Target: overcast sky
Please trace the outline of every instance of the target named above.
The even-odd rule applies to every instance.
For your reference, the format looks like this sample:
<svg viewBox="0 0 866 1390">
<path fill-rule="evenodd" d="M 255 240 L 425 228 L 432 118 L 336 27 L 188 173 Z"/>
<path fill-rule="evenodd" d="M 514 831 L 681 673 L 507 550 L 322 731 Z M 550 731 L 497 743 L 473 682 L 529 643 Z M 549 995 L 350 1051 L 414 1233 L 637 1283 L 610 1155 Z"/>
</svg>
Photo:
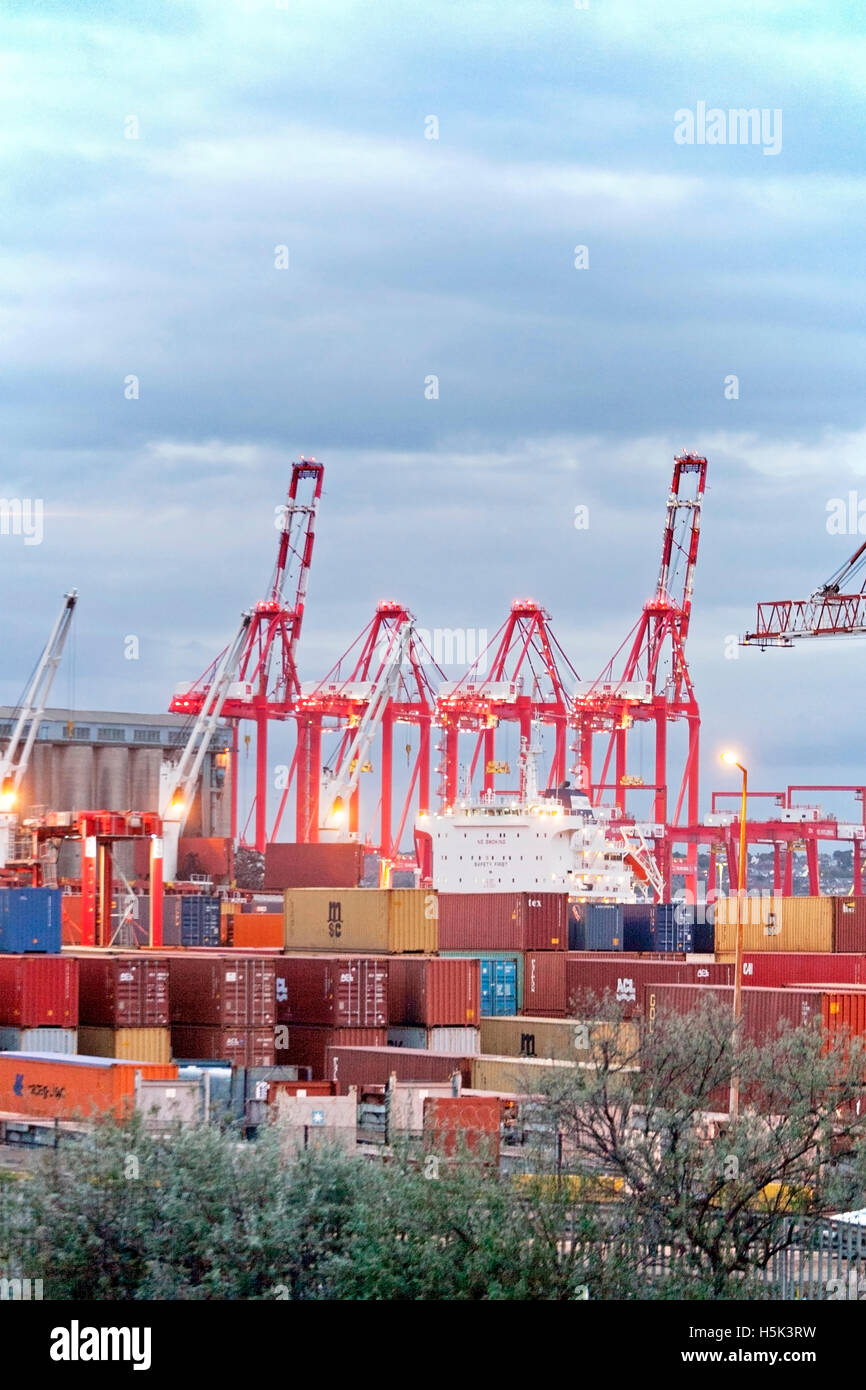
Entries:
<svg viewBox="0 0 866 1390">
<path fill-rule="evenodd" d="M 423 627 L 498 629 L 515 595 L 539 599 L 582 678 L 595 676 L 630 628 L 653 587 L 673 455 L 686 446 L 708 456 L 709 472 L 690 644 L 691 671 L 703 712 L 703 790 L 727 784 L 716 754 L 729 741 L 744 749 L 756 786 L 863 779 L 863 642 L 726 657 L 726 639 L 752 625 L 756 600 L 807 595 L 860 543 L 855 515 L 848 536 L 827 533 L 828 503 L 858 490 L 866 511 L 863 235 L 866 189 L 862 157 L 866 53 L 860 5 L 744 0 L 588 0 L 462 0 L 162 0 L 6 0 L 2 59 L 4 496 L 44 501 L 44 540 L 1 535 L 3 699 L 14 703 L 67 587 L 81 590 L 75 641 L 51 700 L 80 707 L 162 711 L 176 682 L 199 674 L 267 584 L 290 463 L 302 453 L 325 460 L 326 476 L 302 648 L 302 675 L 321 676 L 386 596 L 407 602 Z M 765 109 L 781 146 L 677 143 L 675 112 Z M 128 634 L 140 638 L 140 660 L 123 659 Z M 589 529 L 574 529 L 575 506 L 589 506 Z M 139 399 L 125 398 L 128 376 L 138 377 Z"/>
</svg>

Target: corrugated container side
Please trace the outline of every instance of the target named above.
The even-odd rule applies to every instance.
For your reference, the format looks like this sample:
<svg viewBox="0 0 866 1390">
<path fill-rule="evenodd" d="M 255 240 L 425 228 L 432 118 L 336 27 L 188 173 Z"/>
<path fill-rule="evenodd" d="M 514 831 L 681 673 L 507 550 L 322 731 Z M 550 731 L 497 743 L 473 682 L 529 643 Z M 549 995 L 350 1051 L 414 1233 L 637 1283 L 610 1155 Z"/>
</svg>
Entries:
<svg viewBox="0 0 866 1390">
<path fill-rule="evenodd" d="M 449 1026 L 476 1026 L 481 1016 L 480 964 L 477 958 L 461 958 L 427 957 L 416 959 L 395 956 L 389 963 L 389 980 L 388 1021 L 398 1025 L 419 1025 L 424 1027 Z"/>
<path fill-rule="evenodd" d="M 275 1055 L 277 1065 L 293 1065 L 301 1067 L 309 1067 L 315 1080 L 325 1079 L 327 1070 L 327 1052 L 329 1047 L 339 1046 L 360 1047 L 385 1047 L 387 1043 L 387 1033 L 385 1027 L 342 1027 L 307 1025 L 278 1025 L 275 1031 L 276 1047 Z"/>
<path fill-rule="evenodd" d="M 266 846 L 263 889 L 283 891 L 292 888 L 355 888 L 360 884 L 363 872 L 363 847 L 359 844 L 322 844 L 280 843 Z"/>
<path fill-rule="evenodd" d="M 167 957 L 137 954 L 128 956 L 106 955 L 80 955 L 79 960 L 80 992 L 80 1019 L 83 1024 L 96 1027 L 165 1028 L 170 1024 L 169 991 L 169 966 Z"/>
<path fill-rule="evenodd" d="M 169 1028 L 132 1027 L 128 1028 L 92 1027 L 84 1026 L 79 1029 L 79 1047 L 82 1053 L 88 1055 L 163 1064 L 171 1062 L 171 1034 Z"/>
<path fill-rule="evenodd" d="M 847 991 L 826 991 L 823 996 L 823 1022 L 826 1030 L 831 1034 L 846 1030 L 851 1034 L 862 1037 L 866 1034 L 866 990 L 853 990 Z"/>
<path fill-rule="evenodd" d="M 809 989 L 753 987 L 742 992 L 742 1013 L 746 1035 L 757 1042 L 773 1037 L 782 1021 L 796 1027 L 822 1021 L 823 995 L 821 989 Z M 733 986 L 712 985 L 701 987 L 690 985 L 662 985 L 653 983 L 644 986 L 644 1013 L 651 1029 L 665 1012 L 688 1013 L 698 1007 L 709 993 L 728 1004 L 733 1002 Z"/>
<path fill-rule="evenodd" d="M 481 1054 L 472 1060 L 472 1072 L 471 1089 L 478 1091 L 511 1094 L 531 1094 L 541 1088 L 557 1068 L 572 1068 L 576 1064 L 570 1061 Z"/>
<path fill-rule="evenodd" d="M 570 1012 L 579 1016 L 585 1010 L 587 995 L 615 1001 L 625 1019 L 640 1015 L 642 1004 L 643 985 L 657 981 L 684 984 L 733 984 L 733 965 L 662 960 L 651 956 L 638 958 L 617 954 L 606 956 L 600 953 L 579 952 L 569 954 L 567 960 L 567 986 Z"/>
<path fill-rule="evenodd" d="M 494 1018 L 482 1020 L 481 1029 L 481 1049 L 484 1054 L 583 1061 L 594 1061 L 600 1054 L 600 1048 L 614 1045 L 613 1055 L 622 1061 L 633 1055 L 638 1045 L 638 1025 L 634 1022 L 619 1022 L 560 1020 L 522 1016 L 517 1018 Z"/>
<path fill-rule="evenodd" d="M 232 915 L 232 943 L 235 948 L 254 947 L 275 947 L 282 948 L 284 937 L 284 923 L 282 914 L 236 913 Z"/>
<path fill-rule="evenodd" d="M 418 952 L 432 953 L 438 950 L 438 908 L 436 892 L 430 889 L 397 888 L 388 890 L 389 933 L 389 949 L 395 953 Z"/>
<path fill-rule="evenodd" d="M 73 894 L 63 893 L 61 897 L 61 933 L 62 945 L 77 945 L 81 943 L 83 906 L 81 894 Z"/>
<path fill-rule="evenodd" d="M 838 952 L 866 952 L 866 896 L 833 897 L 833 907 L 835 934 L 835 947 Z"/>
<path fill-rule="evenodd" d="M 622 904 L 623 949 L 627 951 L 651 952 L 655 945 L 655 905 L 651 903 Z"/>
<path fill-rule="evenodd" d="M 284 947 L 291 950 L 364 951 L 389 951 L 388 890 L 355 888 L 351 889 L 305 889 L 287 889 L 284 902 Z"/>
<path fill-rule="evenodd" d="M 834 951 L 834 904 L 832 898 L 771 895 L 747 897 L 743 917 L 743 937 L 744 951 L 800 951 L 816 953 Z M 737 898 L 720 898 L 716 904 L 715 940 L 717 952 L 728 953 L 736 949 Z"/>
<path fill-rule="evenodd" d="M 60 954 L 62 942 L 61 921 L 61 894 L 58 888 L 0 888 L 0 952 L 17 954 L 34 952 Z"/>
<path fill-rule="evenodd" d="M 866 954 L 795 952 L 744 952 L 742 963 L 742 983 L 747 986 L 782 986 L 789 984 L 849 983 L 854 984 L 866 983 Z"/>
<path fill-rule="evenodd" d="M 60 1119 L 89 1118 L 107 1112 L 121 1119 L 133 1109 L 136 1073 L 146 1080 L 172 1080 L 177 1078 L 177 1066 L 143 1063 L 135 1064 L 118 1060 L 93 1057 L 52 1055 L 44 1052 L 31 1051 L 0 1054 L 0 1111 Z"/>
<path fill-rule="evenodd" d="M 500 1149 L 501 1104 L 497 1097 L 428 1097 L 424 1100 L 423 1123 L 426 1138 L 431 1146 L 443 1152 L 446 1157 L 455 1156 L 466 1150 L 494 1163 L 498 1161 Z"/>
<path fill-rule="evenodd" d="M 407 1047 L 411 1049 L 427 1049 L 435 1051 L 475 1055 L 480 1051 L 480 1030 L 476 1027 L 465 1027 L 455 1026 L 433 1027 L 414 1026 L 402 1027 L 388 1026 L 386 1042 L 389 1047 Z"/>
<path fill-rule="evenodd" d="M 481 1017 L 497 1014 L 511 1014 L 519 1012 L 523 1003 L 524 975 L 524 956 L 522 952 L 488 951 L 483 952 L 463 951 L 440 951 L 440 959 L 473 959 L 478 961 L 480 966 L 480 999 Z"/>
<path fill-rule="evenodd" d="M 337 1046 L 328 1048 L 326 1079 L 333 1081 L 339 1095 L 346 1095 L 350 1086 L 386 1085 L 391 1074 L 395 1073 L 398 1080 L 422 1082 L 449 1082 L 454 1072 L 459 1072 L 465 1085 L 470 1085 L 473 1058 L 426 1050 L 380 1047 L 353 1047 Z"/>
<path fill-rule="evenodd" d="M 77 960 L 61 955 L 4 955 L 0 956 L 0 1023 L 26 1029 L 44 1027 L 75 1028 L 79 1017 L 79 968 Z"/>
<path fill-rule="evenodd" d="M 389 959 L 329 956 L 282 956 L 274 961 L 276 984 L 276 1018 L 280 1023 L 303 1023 L 349 1027 L 385 1027 L 388 1022 Z"/>
<path fill-rule="evenodd" d="M 240 1029 L 202 1025 L 173 1024 L 171 1030 L 171 1044 L 174 1057 L 191 1060 L 218 1060 L 234 1066 L 267 1067 L 275 1065 L 275 1031 L 273 1027 Z"/>
<path fill-rule="evenodd" d="M 271 1028 L 275 1022 L 276 1000 L 276 958 L 264 956 L 193 955 L 184 953 L 168 956 L 171 1017 L 173 1023 L 206 1024 L 227 1029 Z"/>
<path fill-rule="evenodd" d="M 567 949 L 567 894 L 557 893 L 440 893 L 438 897 L 439 915 L 439 948 L 441 952 L 472 950 L 487 956 L 493 951 L 536 949 L 563 950 Z"/>
<path fill-rule="evenodd" d="M 569 904 L 568 951 L 610 951 L 623 949 L 623 905 L 585 902 L 573 902 Z"/>
<path fill-rule="evenodd" d="M 523 986 L 523 1011 L 536 1016 L 547 1015 L 554 1017 L 564 1017 L 567 1010 L 567 953 L 544 951 L 529 951 L 524 953 Z"/>
<path fill-rule="evenodd" d="M 73 1055 L 79 1051 L 78 1032 L 77 1028 L 47 1027 L 43 1026 L 27 1028 L 0 1026 L 0 1051 L 35 1051 Z"/>
</svg>

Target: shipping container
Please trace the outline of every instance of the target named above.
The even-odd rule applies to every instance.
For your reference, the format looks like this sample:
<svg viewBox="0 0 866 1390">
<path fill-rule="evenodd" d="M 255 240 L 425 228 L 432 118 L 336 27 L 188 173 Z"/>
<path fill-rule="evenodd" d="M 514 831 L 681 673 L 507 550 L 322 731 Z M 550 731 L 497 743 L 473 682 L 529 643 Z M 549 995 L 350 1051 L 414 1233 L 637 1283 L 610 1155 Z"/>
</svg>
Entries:
<svg viewBox="0 0 866 1390">
<path fill-rule="evenodd" d="M 789 984 L 866 984 L 866 954 L 842 953 L 812 953 L 796 952 L 744 952 L 742 963 L 742 979 L 745 986 L 783 986 Z"/>
<path fill-rule="evenodd" d="M 472 1060 L 471 1089 L 478 1091 L 503 1094 L 531 1094 L 543 1088 L 557 1069 L 574 1067 L 575 1063 L 571 1061 L 482 1054 Z"/>
<path fill-rule="evenodd" d="M 67 956 L 34 954 L 28 955 L 0 955 L 0 1025 L 11 1025 L 25 1029 L 44 1027 L 75 1028 L 79 1017 L 79 966 L 77 961 Z"/>
<path fill-rule="evenodd" d="M 236 948 L 255 947 L 276 947 L 281 949 L 283 945 L 284 929 L 283 914 L 244 912 L 232 914 L 228 920 L 230 924 L 232 946 Z"/>
<path fill-rule="evenodd" d="M 79 1030 L 79 1045 L 81 1052 L 87 1055 L 157 1063 L 169 1063 L 171 1059 L 171 1035 L 169 1027 L 126 1027 L 118 1028 L 81 1026 Z"/>
<path fill-rule="evenodd" d="M 638 1044 L 638 1027 L 636 1022 L 581 1021 L 570 1019 L 533 1018 L 522 1016 L 516 1018 L 484 1019 L 481 1025 L 481 1052 L 485 1054 L 592 1061 L 602 1054 L 602 1048 L 621 1062 L 626 1060 L 636 1051 Z"/>
<path fill-rule="evenodd" d="M 637 1017 L 641 1012 L 643 986 L 654 981 L 697 985 L 715 983 L 732 985 L 734 977 L 733 965 L 663 960 L 652 956 L 632 957 L 619 953 L 606 956 L 600 953 L 578 952 L 567 956 L 567 987 L 570 1012 L 582 1013 L 588 996 L 617 1002 L 624 1018 Z"/>
<path fill-rule="evenodd" d="M 470 1055 L 476 1055 L 480 1050 L 480 1035 L 478 1027 L 446 1026 L 426 1028 L 418 1025 L 401 1027 L 391 1025 L 387 1030 L 386 1044 L 390 1047 L 404 1047 Z"/>
<path fill-rule="evenodd" d="M 286 891 L 284 905 L 284 946 L 291 950 L 330 950 L 387 952 L 389 948 L 388 905 L 388 890 L 354 888 L 341 890 L 304 888 Z"/>
<path fill-rule="evenodd" d="M 61 892 L 54 888 L 0 888 L 0 952 L 16 954 L 35 952 L 59 954 L 61 950 Z"/>
<path fill-rule="evenodd" d="M 176 1058 L 192 1061 L 199 1060 L 217 1060 L 233 1066 L 266 1067 L 275 1065 L 275 1036 L 273 1027 L 255 1028 L 239 1028 L 199 1025 L 173 1024 L 171 1030 L 171 1048 Z"/>
<path fill-rule="evenodd" d="M 567 893 L 524 893 L 442 893 L 438 895 L 440 951 L 473 950 L 483 956 L 493 951 L 567 950 Z"/>
<path fill-rule="evenodd" d="M 568 951 L 611 951 L 623 949 L 623 905 L 610 903 L 572 902 L 569 906 L 568 929 Z"/>
<path fill-rule="evenodd" d="M 330 1096 L 334 1094 L 334 1088 L 332 1083 L 320 1080 L 310 1081 L 272 1081 L 267 1083 L 268 1089 L 268 1104 L 274 1107 L 278 1095 L 282 1094 L 292 1097 L 307 1097 Z"/>
<path fill-rule="evenodd" d="M 749 951 L 800 951 L 814 953 L 834 951 L 834 903 L 830 897 L 804 897 L 764 894 L 747 897 L 744 901 L 743 920 L 743 948 Z M 737 937 L 737 897 L 733 896 L 716 900 L 715 939 L 717 953 L 735 952 Z"/>
<path fill-rule="evenodd" d="M 171 1080 L 177 1077 L 177 1066 L 132 1062 L 80 1055 L 68 1056 L 35 1051 L 0 1053 L 0 1112 L 61 1119 L 90 1118 L 107 1112 L 120 1119 L 126 1117 L 133 1107 L 136 1075 L 145 1080 Z"/>
<path fill-rule="evenodd" d="M 480 965 L 481 1017 L 518 1013 L 522 1007 L 523 995 L 523 977 L 524 957 L 523 953 L 487 951 L 480 955 L 473 952 L 440 952 L 442 959 L 477 959 Z"/>
<path fill-rule="evenodd" d="M 363 871 L 363 848 L 359 843 L 328 844 L 280 843 L 267 845 L 266 849 L 263 889 L 282 891 L 293 888 L 355 888 L 360 884 Z"/>
<path fill-rule="evenodd" d="M 171 1019 L 173 1023 L 208 1025 L 225 1029 L 243 1029 L 272 1027 L 276 1020 L 276 966 L 274 957 L 218 954 L 184 954 L 168 956 Z"/>
<path fill-rule="evenodd" d="M 339 1046 L 358 1047 L 385 1047 L 387 1043 L 387 1033 L 385 1027 L 340 1027 L 303 1024 L 291 1025 L 278 1024 L 275 1030 L 275 1057 L 278 1065 L 291 1065 L 310 1068 L 314 1079 L 325 1079 L 327 1068 L 327 1052 L 329 1047 Z"/>
<path fill-rule="evenodd" d="M 178 947 L 182 944 L 181 921 L 181 908 L 183 899 L 180 895 L 165 894 L 163 898 L 163 939 L 162 944 L 166 946 Z"/>
<path fill-rule="evenodd" d="M 232 840 L 222 837 L 199 837 L 181 836 L 178 843 L 177 862 L 178 868 L 177 879 L 182 880 L 189 880 L 192 875 L 207 875 L 216 883 L 226 882 L 229 877 L 232 849 Z"/>
<path fill-rule="evenodd" d="M 416 958 L 396 956 L 389 961 L 388 982 L 388 1021 L 400 1026 L 416 1025 L 425 1027 L 450 1026 L 476 1026 L 481 1016 L 481 1000 L 480 965 L 477 958 L 460 958 L 428 957 Z"/>
<path fill-rule="evenodd" d="M 680 914 L 678 903 L 659 903 L 654 905 L 653 940 L 653 949 L 662 952 L 681 952 L 689 953 L 694 951 L 694 928 L 687 914 Z"/>
<path fill-rule="evenodd" d="M 221 906 L 219 897 L 195 894 L 182 896 L 180 902 L 181 946 L 219 946 L 221 942 Z"/>
<path fill-rule="evenodd" d="M 567 1011 L 567 954 L 559 952 L 524 952 L 522 1011 L 537 1016 L 564 1017 Z"/>
<path fill-rule="evenodd" d="M 432 953 L 438 950 L 438 912 L 437 895 L 432 889 L 393 888 L 388 891 L 389 932 L 388 949 L 395 953 L 418 952 Z"/>
<path fill-rule="evenodd" d="M 124 955 L 92 955 L 88 953 L 77 958 L 80 975 L 80 1020 L 84 1025 L 114 1028 L 166 1028 L 171 1020 L 169 1005 L 169 966 L 167 957 L 139 953 Z"/>
<path fill-rule="evenodd" d="M 384 1027 L 388 1022 L 389 958 L 330 956 L 281 956 L 274 961 L 275 976 L 276 1020 L 282 1023 L 304 1023 L 350 1027 Z"/>
<path fill-rule="evenodd" d="M 427 1096 L 423 1106 L 423 1128 L 429 1147 L 450 1157 L 468 1152 L 492 1163 L 498 1163 L 500 1144 L 501 1104 L 497 1098 L 461 1096 L 455 1097 Z"/>
<path fill-rule="evenodd" d="M 742 992 L 742 1017 L 746 1036 L 758 1042 L 772 1038 L 782 1023 L 797 1027 L 820 1021 L 822 1016 L 822 993 L 820 988 L 808 989 L 752 987 Z M 649 1027 L 653 1028 L 665 1013 L 690 1013 L 711 995 L 722 1001 L 727 1006 L 733 1006 L 733 986 L 712 984 L 703 986 L 652 983 L 644 986 L 644 1014 Z"/>
<path fill-rule="evenodd" d="M 859 952 L 866 953 L 866 896 L 845 897 L 832 898 L 835 930 L 835 949 L 839 952 Z"/>
<path fill-rule="evenodd" d="M 0 1026 L 0 1051 L 34 1051 L 74 1055 L 79 1051 L 78 1032 L 77 1028 L 49 1027 L 44 1026 L 25 1028 Z"/>
<path fill-rule="evenodd" d="M 471 1083 L 472 1057 L 431 1051 L 402 1048 L 332 1046 L 327 1049 L 327 1063 L 326 1078 L 335 1083 L 338 1095 L 346 1095 L 350 1086 L 386 1085 L 393 1072 L 399 1081 L 422 1082 L 449 1082 L 454 1073 L 459 1073 L 465 1086 Z"/>
</svg>

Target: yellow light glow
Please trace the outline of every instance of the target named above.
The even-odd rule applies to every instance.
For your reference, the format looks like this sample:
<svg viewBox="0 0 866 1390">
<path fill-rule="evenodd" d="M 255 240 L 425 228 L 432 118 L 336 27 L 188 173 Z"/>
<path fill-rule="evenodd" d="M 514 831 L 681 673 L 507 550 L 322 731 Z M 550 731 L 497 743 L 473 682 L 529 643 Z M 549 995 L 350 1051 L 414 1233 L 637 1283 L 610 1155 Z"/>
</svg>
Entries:
<svg viewBox="0 0 866 1390">
<path fill-rule="evenodd" d="M 0 811 L 8 812 L 14 808 L 16 801 L 16 796 L 13 790 L 0 794 Z"/>
<path fill-rule="evenodd" d="M 736 752 L 729 750 L 727 750 L 721 754 L 721 761 L 728 765 L 736 766 L 739 760 Z"/>
<path fill-rule="evenodd" d="M 182 811 L 184 808 L 183 796 L 176 792 L 171 801 L 170 806 L 171 811 Z"/>
</svg>

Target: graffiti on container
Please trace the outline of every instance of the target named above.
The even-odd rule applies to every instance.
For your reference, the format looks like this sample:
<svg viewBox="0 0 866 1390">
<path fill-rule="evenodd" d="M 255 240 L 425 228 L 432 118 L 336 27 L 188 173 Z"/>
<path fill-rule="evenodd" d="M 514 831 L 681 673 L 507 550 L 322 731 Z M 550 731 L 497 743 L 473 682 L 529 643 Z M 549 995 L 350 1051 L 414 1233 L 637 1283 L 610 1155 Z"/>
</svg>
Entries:
<svg viewBox="0 0 866 1390">
<path fill-rule="evenodd" d="M 24 1096 L 25 1089 L 31 1096 L 47 1099 L 64 1099 L 66 1092 L 66 1087 L 44 1083 L 25 1084 L 24 1074 L 17 1073 L 13 1085 L 13 1093 L 18 1096 Z"/>
<path fill-rule="evenodd" d="M 287 980 L 277 975 L 276 980 L 276 1002 L 288 1002 L 288 997 Z"/>
</svg>

